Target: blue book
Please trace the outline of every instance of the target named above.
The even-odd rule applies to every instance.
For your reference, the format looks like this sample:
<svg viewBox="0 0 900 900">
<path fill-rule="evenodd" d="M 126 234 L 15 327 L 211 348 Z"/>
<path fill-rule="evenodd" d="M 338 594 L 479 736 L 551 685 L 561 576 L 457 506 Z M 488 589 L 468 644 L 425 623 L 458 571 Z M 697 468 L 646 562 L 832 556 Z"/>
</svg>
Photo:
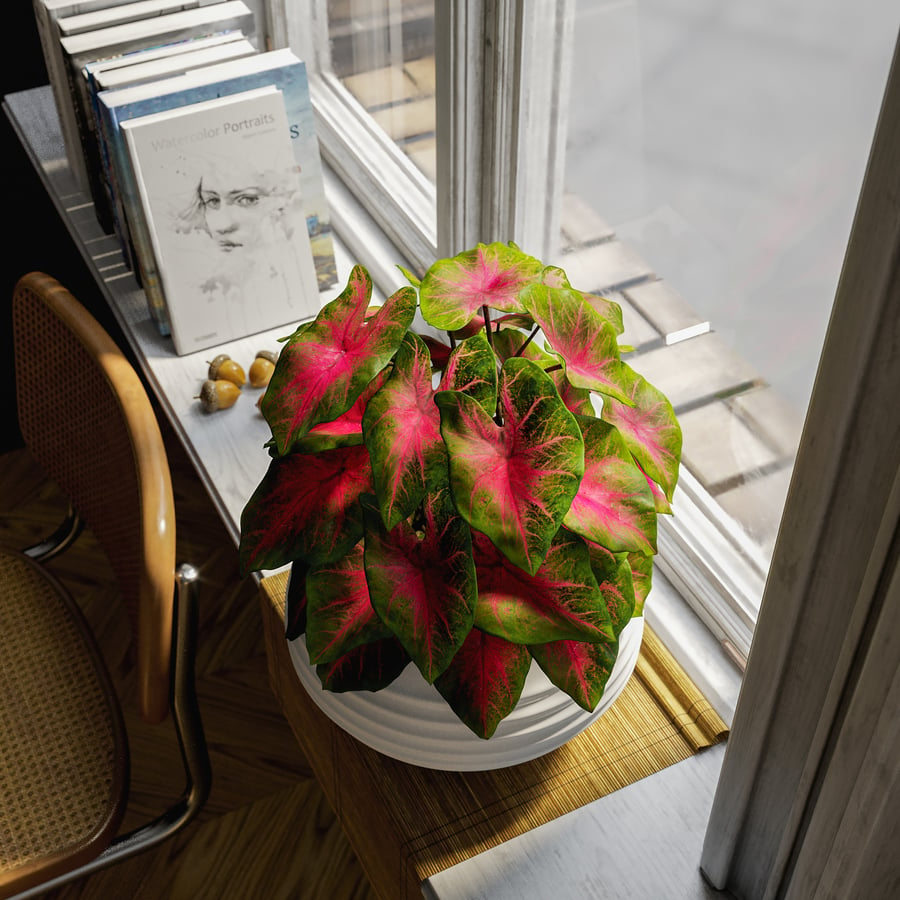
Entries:
<svg viewBox="0 0 900 900">
<path fill-rule="evenodd" d="M 140 270 L 139 278 L 148 300 L 151 316 L 162 334 L 171 334 L 164 293 L 126 144 L 121 128 L 123 121 L 269 86 L 275 87 L 282 93 L 293 154 L 299 173 L 303 206 L 319 290 L 330 288 L 337 283 L 332 234 L 305 64 L 290 49 L 280 49 L 201 69 L 151 84 L 100 92 L 97 96 L 101 130 L 111 164 L 113 189 L 121 201 Z"/>
</svg>

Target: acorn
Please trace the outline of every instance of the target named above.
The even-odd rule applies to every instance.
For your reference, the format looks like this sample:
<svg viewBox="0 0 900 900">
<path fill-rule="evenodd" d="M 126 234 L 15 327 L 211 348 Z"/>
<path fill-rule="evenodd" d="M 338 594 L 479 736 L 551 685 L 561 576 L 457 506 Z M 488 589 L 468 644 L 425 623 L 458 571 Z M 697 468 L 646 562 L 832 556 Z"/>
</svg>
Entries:
<svg viewBox="0 0 900 900">
<path fill-rule="evenodd" d="M 234 382 L 224 379 L 207 379 L 202 384 L 198 398 L 205 412 L 209 413 L 228 408 L 234 405 L 241 393 L 241 389 Z"/>
<path fill-rule="evenodd" d="M 233 383 L 239 388 L 243 387 L 246 380 L 245 372 L 240 365 L 233 360 L 226 354 L 219 354 L 210 362 L 207 376 L 209 380 L 225 380 Z"/>
<path fill-rule="evenodd" d="M 252 387 L 257 388 L 266 387 L 269 383 L 278 359 L 278 354 L 267 350 L 258 351 L 254 360 L 249 369 L 249 381 Z"/>
</svg>

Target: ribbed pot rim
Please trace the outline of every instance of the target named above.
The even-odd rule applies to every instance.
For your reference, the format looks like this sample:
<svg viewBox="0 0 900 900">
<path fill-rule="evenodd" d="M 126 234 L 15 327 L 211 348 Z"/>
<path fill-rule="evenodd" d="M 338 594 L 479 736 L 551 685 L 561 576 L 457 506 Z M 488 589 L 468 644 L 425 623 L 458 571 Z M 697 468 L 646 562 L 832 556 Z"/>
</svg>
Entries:
<svg viewBox="0 0 900 900">
<path fill-rule="evenodd" d="M 444 771 L 482 771 L 501 768 L 535 759 L 559 747 L 596 721 L 623 691 L 636 665 L 642 642 L 644 619 L 637 616 L 627 624 L 620 635 L 617 659 L 600 702 L 592 713 L 581 708 L 566 694 L 554 686 L 536 663 L 532 662 L 519 703 L 508 716 L 503 719 L 490 739 L 479 738 L 458 718 L 434 686 L 427 683 L 411 663 L 395 681 L 380 691 L 331 692 L 324 689 L 308 657 L 304 635 L 288 643 L 296 674 L 316 705 L 337 725 L 369 747 L 403 762 Z"/>
</svg>

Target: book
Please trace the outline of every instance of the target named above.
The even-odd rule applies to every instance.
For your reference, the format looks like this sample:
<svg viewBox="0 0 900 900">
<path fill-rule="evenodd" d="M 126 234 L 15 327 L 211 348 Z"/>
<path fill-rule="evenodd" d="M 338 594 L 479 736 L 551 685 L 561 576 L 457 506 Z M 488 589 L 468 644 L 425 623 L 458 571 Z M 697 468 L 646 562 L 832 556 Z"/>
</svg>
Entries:
<svg viewBox="0 0 900 900">
<path fill-rule="evenodd" d="M 86 190 L 89 186 L 81 148 L 80 135 L 71 102 L 68 85 L 67 65 L 60 42 L 60 34 L 56 24 L 58 18 L 98 9 L 130 3 L 134 0 L 33 0 L 33 10 L 40 44 L 54 100 L 60 121 L 61 132 L 71 170 L 81 186 Z"/>
<path fill-rule="evenodd" d="M 337 284 L 332 231 L 305 65 L 291 50 L 285 48 L 197 70 L 159 82 L 100 92 L 97 96 L 101 132 L 111 163 L 114 186 L 123 206 L 151 316 L 161 334 L 168 334 L 166 302 L 158 276 L 145 224 L 142 219 L 135 185 L 120 125 L 131 119 L 273 84 L 282 91 L 295 160 L 300 173 L 303 203 L 320 292 Z"/>
<path fill-rule="evenodd" d="M 94 131 L 94 120 L 88 82 L 83 68 L 91 61 L 118 56 L 144 47 L 166 43 L 198 35 L 231 30 L 241 30 L 250 35 L 253 29 L 253 15 L 243 0 L 224 0 L 214 3 L 80 33 L 61 36 L 59 40 L 66 63 L 69 97 L 78 131 L 88 189 L 94 202 L 98 220 L 102 228 L 109 233 L 114 233 L 114 219 L 100 175 L 101 155 L 97 136 Z"/>
<path fill-rule="evenodd" d="M 282 325 L 293 325 L 318 313 L 319 303 L 315 272 L 300 195 L 301 189 L 282 92 L 272 85 L 128 120 L 121 125 L 166 298 L 173 342 L 179 356 Z"/>
<path fill-rule="evenodd" d="M 138 51 L 113 60 L 96 61 L 85 67 L 92 99 L 100 90 L 110 90 L 181 74 L 200 67 L 258 53 L 254 44 L 239 32 L 228 33 L 184 41 L 152 48 L 154 52 L 169 48 L 172 52 L 164 54 Z"/>
<path fill-rule="evenodd" d="M 162 0 L 131 0 L 131 2 L 111 5 L 57 17 L 57 26 L 61 36 L 66 35 L 83 33 L 169 13 L 221 2 L 222 0 Z"/>
<path fill-rule="evenodd" d="M 238 31 L 190 39 L 139 51 L 109 60 L 97 60 L 85 66 L 91 101 L 94 131 L 98 138 L 101 164 L 100 173 L 112 212 L 113 228 L 121 246 L 126 265 L 139 277 L 138 269 L 124 211 L 113 187 L 111 162 L 108 157 L 106 146 L 101 136 L 96 95 L 103 90 L 110 90 L 133 84 L 140 84 L 178 75 L 201 67 L 256 54 L 258 49 Z"/>
</svg>

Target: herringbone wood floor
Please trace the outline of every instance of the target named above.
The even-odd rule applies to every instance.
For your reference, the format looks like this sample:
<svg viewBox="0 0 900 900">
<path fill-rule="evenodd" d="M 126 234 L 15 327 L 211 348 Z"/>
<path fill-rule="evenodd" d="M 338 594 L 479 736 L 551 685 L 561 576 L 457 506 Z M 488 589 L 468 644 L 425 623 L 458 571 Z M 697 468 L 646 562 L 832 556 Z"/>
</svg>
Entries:
<svg viewBox="0 0 900 900">
<path fill-rule="evenodd" d="M 69 886 L 54 895 L 65 900 L 114 900 L 120 898 L 183 900 L 276 900 L 375 900 L 373 892 L 279 710 L 269 688 L 255 583 L 238 578 L 237 554 L 203 488 L 173 435 L 167 434 L 177 507 L 179 558 L 199 566 L 202 575 L 200 643 L 197 665 L 198 693 L 210 747 L 214 777 L 210 800 L 198 820 L 173 840 L 130 861 Z M 128 703 L 130 668 L 126 624 L 113 601 L 115 587 L 105 569 L 102 553 L 87 532 L 67 554 L 50 564 L 76 595 L 99 634 L 106 659 L 125 699 L 129 720 L 133 776 L 127 826 L 148 813 L 161 811 L 167 798 L 176 797 L 184 787 L 174 734 L 168 726 L 145 726 Z M 21 548 L 48 533 L 66 509 L 55 486 L 41 475 L 25 450 L 13 450 L 0 456 L 0 542 Z"/>
</svg>

